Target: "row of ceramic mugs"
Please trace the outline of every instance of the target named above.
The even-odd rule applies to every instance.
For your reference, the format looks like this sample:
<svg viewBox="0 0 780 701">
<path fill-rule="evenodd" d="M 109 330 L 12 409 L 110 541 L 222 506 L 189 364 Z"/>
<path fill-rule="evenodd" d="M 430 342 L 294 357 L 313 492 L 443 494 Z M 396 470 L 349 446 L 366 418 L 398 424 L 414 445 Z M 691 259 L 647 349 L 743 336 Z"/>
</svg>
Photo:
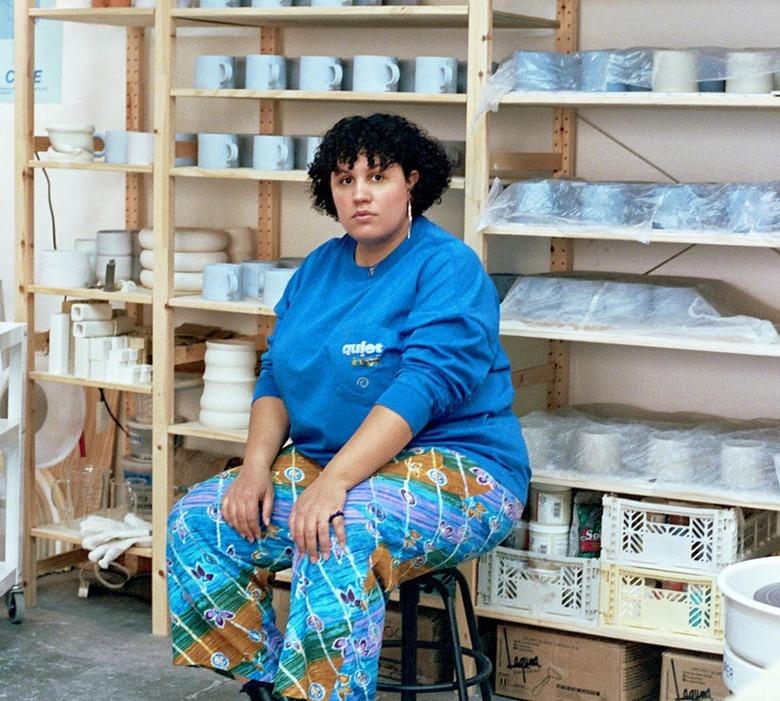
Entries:
<svg viewBox="0 0 780 701">
<path fill-rule="evenodd" d="M 200 133 L 197 139 L 197 165 L 201 168 L 229 168 L 246 167 L 258 170 L 281 170 L 306 169 L 313 160 L 323 137 L 313 136 L 292 136 L 215 133 Z"/>
<path fill-rule="evenodd" d="M 208 300 L 218 302 L 239 301 L 246 298 L 261 299 L 265 306 L 272 307 L 280 300 L 285 289 L 300 263 L 300 259 L 283 259 L 274 261 L 247 261 L 239 264 L 225 263 L 216 263 L 206 264 L 203 268 L 203 281 L 202 296 Z"/>
<path fill-rule="evenodd" d="M 205 55 L 197 56 L 195 66 L 195 87 L 199 89 L 226 89 L 277 90 L 293 89 L 313 91 L 408 92 L 435 94 L 466 92 L 467 71 L 465 62 L 449 56 L 419 56 L 413 59 L 400 60 L 393 56 L 373 55 L 359 55 L 346 59 L 329 56 L 305 56 L 290 58 L 281 55 L 261 54 L 243 56 Z"/>
</svg>

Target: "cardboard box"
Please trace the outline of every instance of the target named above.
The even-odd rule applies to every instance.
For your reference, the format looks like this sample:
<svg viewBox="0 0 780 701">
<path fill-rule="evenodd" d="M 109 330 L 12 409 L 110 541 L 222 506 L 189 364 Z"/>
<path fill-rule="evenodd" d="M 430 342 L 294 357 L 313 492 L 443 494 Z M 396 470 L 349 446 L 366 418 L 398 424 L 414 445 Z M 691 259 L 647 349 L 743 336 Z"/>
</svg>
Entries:
<svg viewBox="0 0 780 701">
<path fill-rule="evenodd" d="M 722 701 L 731 695 L 723 681 L 722 675 L 723 665 L 722 657 L 689 654 L 672 651 L 665 651 L 662 656 L 662 680 L 660 701 Z"/>
<path fill-rule="evenodd" d="M 496 675 L 495 694 L 531 701 L 657 701 L 661 667 L 660 650 L 651 646 L 606 639 L 582 636 L 516 625 L 499 625 L 497 629 Z"/>
<path fill-rule="evenodd" d="M 418 649 L 418 683 L 435 683 L 452 680 L 453 668 L 452 661 L 447 653 L 434 650 Z M 418 641 L 446 642 L 449 633 L 445 615 L 441 611 L 419 608 L 417 613 Z M 380 654 L 379 676 L 400 682 L 400 670 L 401 650 L 397 647 L 391 648 L 383 647 Z M 388 608 L 386 612 L 383 640 L 401 640 L 401 612 L 393 608 Z"/>
</svg>

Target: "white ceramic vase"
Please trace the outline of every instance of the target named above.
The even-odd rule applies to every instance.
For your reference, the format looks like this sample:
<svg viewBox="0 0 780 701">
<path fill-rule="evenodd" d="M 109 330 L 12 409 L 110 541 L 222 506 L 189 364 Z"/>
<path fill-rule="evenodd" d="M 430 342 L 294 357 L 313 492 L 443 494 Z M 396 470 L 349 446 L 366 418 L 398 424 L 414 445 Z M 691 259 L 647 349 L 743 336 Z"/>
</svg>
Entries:
<svg viewBox="0 0 780 701">
<path fill-rule="evenodd" d="M 255 381 L 255 367 L 257 358 L 254 344 L 250 341 L 230 340 L 208 341 L 206 345 L 204 387 L 200 403 L 201 410 L 199 419 L 202 424 L 215 428 L 230 429 L 239 429 L 248 428 Z"/>
</svg>

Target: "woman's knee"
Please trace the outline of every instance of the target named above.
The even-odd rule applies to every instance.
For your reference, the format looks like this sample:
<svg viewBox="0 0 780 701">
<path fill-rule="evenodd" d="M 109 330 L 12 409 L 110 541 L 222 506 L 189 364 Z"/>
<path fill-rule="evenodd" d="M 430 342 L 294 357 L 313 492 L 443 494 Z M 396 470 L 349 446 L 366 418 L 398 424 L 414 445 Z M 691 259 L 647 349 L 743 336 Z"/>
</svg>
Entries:
<svg viewBox="0 0 780 701">
<path fill-rule="evenodd" d="M 201 520 L 206 519 L 212 523 L 219 518 L 221 506 L 221 498 L 224 491 L 224 484 L 225 480 L 223 476 L 216 476 L 195 485 L 175 503 L 168 517 L 168 533 L 182 534 L 182 530 L 189 525 L 196 524 Z"/>
</svg>

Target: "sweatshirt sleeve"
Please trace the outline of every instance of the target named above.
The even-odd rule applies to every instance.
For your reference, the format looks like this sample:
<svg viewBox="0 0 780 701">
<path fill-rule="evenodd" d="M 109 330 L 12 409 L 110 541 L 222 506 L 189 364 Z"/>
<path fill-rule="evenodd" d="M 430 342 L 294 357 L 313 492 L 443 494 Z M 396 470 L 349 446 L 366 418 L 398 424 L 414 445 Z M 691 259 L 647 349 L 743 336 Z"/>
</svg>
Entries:
<svg viewBox="0 0 780 701">
<path fill-rule="evenodd" d="M 420 275 L 418 295 L 405 323 L 405 340 L 402 350 L 400 366 L 391 384 L 376 402 L 396 412 L 406 420 L 415 436 L 430 421 L 445 415 L 464 402 L 485 379 L 493 364 L 499 347 L 498 337 L 499 307 L 496 290 L 475 254 L 469 249 L 461 249 L 448 256 L 443 262 L 432 260 Z"/>
<path fill-rule="evenodd" d="M 267 348 L 262 357 L 260 372 L 255 387 L 252 403 L 261 397 L 268 396 L 282 398 L 274 376 L 272 356 L 272 350 L 274 338 L 281 328 L 285 314 L 289 308 L 293 296 L 298 287 L 300 276 L 297 271 L 288 284 L 282 297 L 274 308 L 276 319 L 273 334 L 267 338 Z"/>
</svg>

